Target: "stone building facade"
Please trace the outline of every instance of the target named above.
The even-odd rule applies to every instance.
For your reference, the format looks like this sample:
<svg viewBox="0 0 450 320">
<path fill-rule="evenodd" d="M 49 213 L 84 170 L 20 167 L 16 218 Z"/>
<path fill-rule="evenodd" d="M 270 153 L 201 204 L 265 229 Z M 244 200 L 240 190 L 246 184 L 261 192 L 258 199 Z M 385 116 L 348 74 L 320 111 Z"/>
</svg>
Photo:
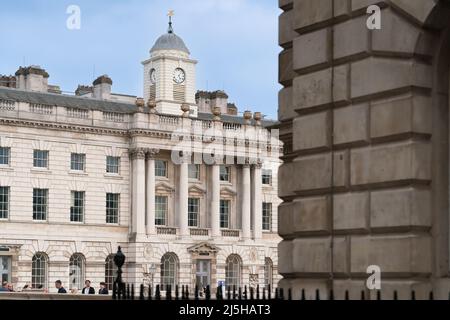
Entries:
<svg viewBox="0 0 450 320">
<path fill-rule="evenodd" d="M 277 230 L 277 209 L 280 201 L 277 195 L 277 179 L 280 151 L 279 141 L 266 127 L 273 123 L 262 119 L 260 113 L 245 112 L 243 116 L 222 114 L 222 110 L 216 107 L 198 112 L 195 97 L 195 64 L 182 40 L 169 27 L 169 33 L 162 36 L 151 50 L 150 58 L 144 62 L 146 99 L 112 93 L 112 79 L 102 75 L 90 86 L 79 86 L 75 95 L 64 95 L 48 84 L 49 73 L 37 66 L 22 68 L 13 76 L 16 87 L 0 86 L 0 277 L 20 288 L 27 284 L 52 290 L 54 281 L 61 280 L 67 289 L 80 289 L 87 278 L 98 288 L 98 283 L 105 280 L 111 288 L 115 273 L 112 259 L 119 245 L 126 256 L 124 279 L 130 283 L 151 285 L 211 285 L 213 291 L 219 282 L 229 285 L 276 285 L 278 281 L 277 245 L 280 240 Z"/>
<path fill-rule="evenodd" d="M 427 298 L 431 290 L 436 298 L 447 299 L 450 288 L 449 269 L 449 116 L 450 32 L 450 1 L 398 0 L 384 1 L 362 0 L 279 0 L 279 6 L 283 11 L 279 19 L 279 44 L 283 49 L 279 57 L 279 82 L 284 86 L 279 95 L 280 136 L 285 145 L 284 162 L 279 171 L 279 195 L 284 201 L 279 210 L 279 232 L 283 239 L 279 247 L 279 271 L 284 277 L 280 286 L 293 288 L 294 297 L 299 298 L 300 289 L 306 289 L 307 297 L 313 297 L 317 288 L 325 298 L 333 288 L 336 298 L 343 298 L 347 289 L 352 299 L 359 299 L 362 291 L 373 297 L 376 292 L 366 289 L 367 267 L 374 265 L 381 267 L 381 296 L 386 299 L 392 298 L 395 289 L 400 299 L 410 298 L 412 289 L 418 298 Z M 381 30 L 367 28 L 368 7 L 375 4 L 381 9 Z"/>
</svg>

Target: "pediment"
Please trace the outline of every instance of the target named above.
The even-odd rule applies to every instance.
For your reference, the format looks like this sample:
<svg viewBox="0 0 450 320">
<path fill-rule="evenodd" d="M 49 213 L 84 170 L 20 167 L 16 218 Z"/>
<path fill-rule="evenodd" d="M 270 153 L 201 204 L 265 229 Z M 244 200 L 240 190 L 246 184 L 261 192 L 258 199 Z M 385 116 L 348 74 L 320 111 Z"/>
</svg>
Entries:
<svg viewBox="0 0 450 320">
<path fill-rule="evenodd" d="M 193 193 L 204 194 L 206 193 L 206 190 L 197 185 L 194 185 L 189 187 L 189 193 Z"/>
<path fill-rule="evenodd" d="M 159 182 L 155 187 L 156 191 L 158 192 L 162 192 L 171 193 L 175 192 L 175 188 L 169 184 L 165 182 Z"/>
<path fill-rule="evenodd" d="M 222 188 L 220 193 L 222 194 L 220 195 L 224 195 L 233 196 L 237 195 L 237 192 L 231 188 L 227 187 L 223 187 L 225 188 Z"/>
<path fill-rule="evenodd" d="M 206 242 L 201 242 L 203 243 L 200 243 L 188 248 L 188 251 L 191 253 L 217 253 L 220 249 L 216 246 L 210 243 Z"/>
</svg>

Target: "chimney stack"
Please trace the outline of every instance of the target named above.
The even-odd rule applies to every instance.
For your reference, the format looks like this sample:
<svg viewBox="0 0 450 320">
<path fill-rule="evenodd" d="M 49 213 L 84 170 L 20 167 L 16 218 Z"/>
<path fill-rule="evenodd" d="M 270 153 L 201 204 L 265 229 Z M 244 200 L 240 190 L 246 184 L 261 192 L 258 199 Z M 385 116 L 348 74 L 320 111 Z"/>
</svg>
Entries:
<svg viewBox="0 0 450 320">
<path fill-rule="evenodd" d="M 48 82 L 49 74 L 43 69 L 39 66 L 33 65 L 28 67 L 20 67 L 18 71 L 15 73 L 17 81 L 17 88 L 21 90 L 43 92 L 48 92 Z"/>
<path fill-rule="evenodd" d="M 111 79 L 107 75 L 103 75 L 99 77 L 93 82 L 93 98 L 98 99 L 105 100 L 110 99 L 111 95 L 111 88 L 113 83 Z"/>
</svg>

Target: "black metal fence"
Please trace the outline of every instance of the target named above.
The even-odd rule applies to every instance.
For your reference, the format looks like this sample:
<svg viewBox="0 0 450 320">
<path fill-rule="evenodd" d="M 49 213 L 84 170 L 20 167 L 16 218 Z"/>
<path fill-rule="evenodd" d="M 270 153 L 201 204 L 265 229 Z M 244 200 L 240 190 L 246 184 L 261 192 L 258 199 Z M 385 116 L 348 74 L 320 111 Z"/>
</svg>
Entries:
<svg viewBox="0 0 450 320">
<path fill-rule="evenodd" d="M 116 300 L 237 300 L 241 301 L 250 300 L 293 300 L 293 293 L 291 288 L 286 291 L 282 288 L 278 288 L 274 290 L 273 295 L 271 288 L 250 287 L 238 288 L 229 286 L 225 288 L 219 286 L 216 291 L 212 294 L 209 286 L 204 289 L 200 290 L 197 286 L 191 291 L 189 287 L 184 285 L 173 288 L 170 285 L 165 287 L 164 292 L 159 284 L 154 287 L 145 287 L 141 285 L 139 290 L 139 294 L 136 296 L 134 285 L 119 284 L 115 283 L 113 289 L 113 299 Z M 335 295 L 332 289 L 326 297 L 321 297 L 320 290 L 316 289 L 314 298 L 307 299 L 305 289 L 302 289 L 299 293 L 300 300 L 335 300 Z M 375 300 L 400 300 L 399 295 L 397 291 L 393 291 L 390 296 L 382 296 L 381 291 L 376 291 Z M 353 300 L 374 300 L 363 290 L 358 298 Z M 411 290 L 409 298 L 401 300 L 416 300 L 416 292 Z M 351 300 L 348 289 L 344 294 L 343 300 Z M 434 300 L 434 294 L 431 290 L 428 295 L 428 300 Z M 450 300 L 450 292 L 447 299 Z"/>
</svg>

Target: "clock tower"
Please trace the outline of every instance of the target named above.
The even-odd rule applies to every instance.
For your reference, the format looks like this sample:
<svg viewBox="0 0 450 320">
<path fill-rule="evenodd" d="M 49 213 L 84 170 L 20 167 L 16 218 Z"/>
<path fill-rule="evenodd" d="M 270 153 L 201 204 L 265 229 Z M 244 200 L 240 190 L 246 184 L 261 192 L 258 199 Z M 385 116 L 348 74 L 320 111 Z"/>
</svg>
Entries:
<svg viewBox="0 0 450 320">
<path fill-rule="evenodd" d="M 181 38 L 174 33 L 172 22 L 173 11 L 169 12 L 169 25 L 168 32 L 160 37 L 158 39 L 150 51 L 150 58 L 142 62 L 144 69 L 144 97 L 146 101 L 153 100 L 156 102 L 156 106 L 158 112 L 165 114 L 181 115 L 182 112 L 180 108 L 181 104 L 186 103 L 190 105 L 191 109 L 191 116 L 196 117 L 198 109 L 196 103 L 195 97 L 196 87 L 196 67 L 197 61 L 190 58 L 190 52 Z"/>
</svg>

